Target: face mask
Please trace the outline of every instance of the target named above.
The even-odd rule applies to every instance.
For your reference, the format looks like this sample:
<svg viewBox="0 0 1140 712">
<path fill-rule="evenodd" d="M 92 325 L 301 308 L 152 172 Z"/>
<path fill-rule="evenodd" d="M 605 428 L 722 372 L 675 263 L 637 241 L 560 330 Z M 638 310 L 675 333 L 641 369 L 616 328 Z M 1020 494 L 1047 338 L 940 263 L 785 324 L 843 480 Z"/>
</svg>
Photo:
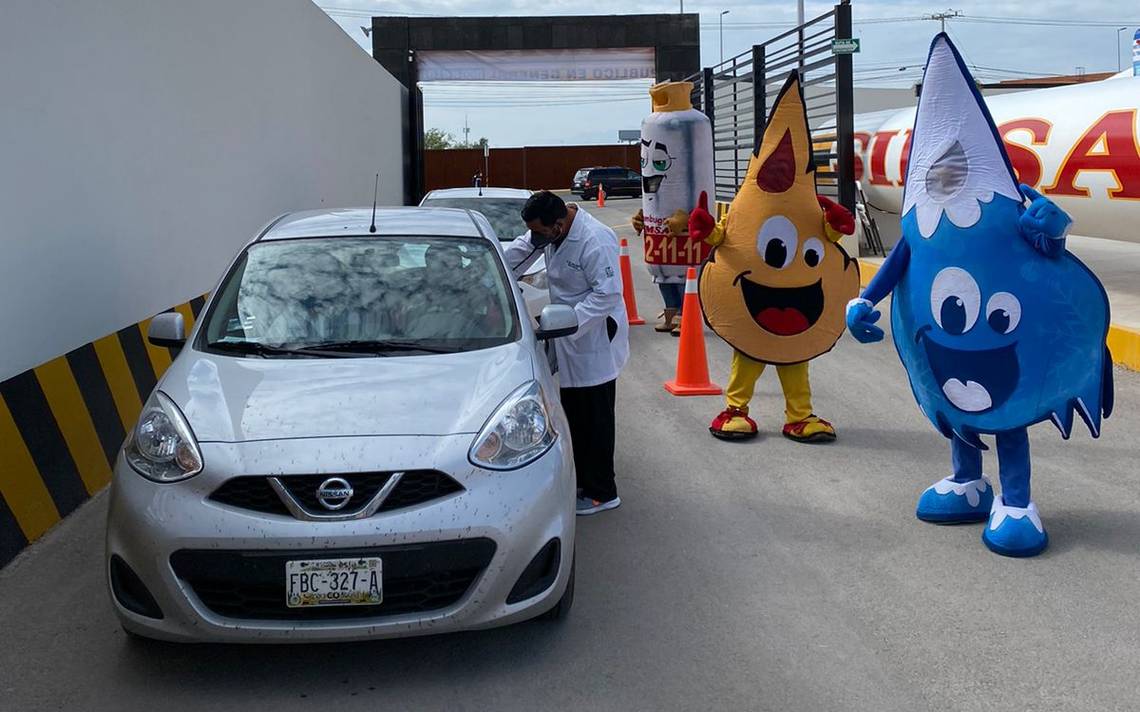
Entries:
<svg viewBox="0 0 1140 712">
<path fill-rule="evenodd" d="M 557 224 L 551 227 L 551 234 L 545 234 L 537 233 L 532 230 L 531 235 L 531 239 L 532 245 L 536 248 L 542 248 L 558 240 L 562 235 L 560 227 Z"/>
</svg>

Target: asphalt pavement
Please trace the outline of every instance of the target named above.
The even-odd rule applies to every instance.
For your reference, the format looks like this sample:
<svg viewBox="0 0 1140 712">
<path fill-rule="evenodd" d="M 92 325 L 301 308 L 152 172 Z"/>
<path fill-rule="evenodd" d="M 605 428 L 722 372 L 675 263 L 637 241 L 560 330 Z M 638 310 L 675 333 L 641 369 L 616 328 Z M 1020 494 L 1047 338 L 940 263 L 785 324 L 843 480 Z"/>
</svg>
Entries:
<svg viewBox="0 0 1140 712">
<path fill-rule="evenodd" d="M 187 646 L 130 642 L 118 628 L 103 586 L 101 550 L 107 496 L 99 495 L 0 572 L 0 709 L 5 710 L 415 710 L 900 710 L 1137 710 L 1140 698 L 1140 374 L 1116 369 L 1117 410 L 1095 442 L 1080 425 L 1068 443 L 1048 424 L 1033 427 L 1034 495 L 1052 539 L 1046 554 L 1030 560 L 1003 559 L 983 548 L 980 525 L 943 527 L 920 523 L 912 514 L 920 491 L 949 472 L 948 444 L 919 413 L 891 343 L 861 346 L 848 337 L 811 366 L 815 411 L 835 424 L 840 438 L 831 445 L 802 445 L 780 438 L 783 404 L 775 373 L 763 375 L 752 407 L 762 435 L 747 444 L 715 441 L 706 428 L 723 404 L 719 398 L 675 398 L 661 388 L 674 372 L 677 340 L 645 326 L 631 329 L 632 357 L 618 387 L 618 469 L 622 508 L 580 521 L 575 608 L 564 623 L 530 623 L 484 632 L 358 644 L 306 646 Z M 652 322 L 661 300 L 640 261 L 631 228 L 618 228 L 634 245 L 634 276 L 641 315 Z M 623 226 L 640 201 L 611 198 L 606 209 L 589 208 L 609 225 Z M 707 343 L 713 379 L 724 385 L 731 349 L 709 333 Z M 995 458 L 986 453 L 986 471 L 996 476 Z"/>
</svg>

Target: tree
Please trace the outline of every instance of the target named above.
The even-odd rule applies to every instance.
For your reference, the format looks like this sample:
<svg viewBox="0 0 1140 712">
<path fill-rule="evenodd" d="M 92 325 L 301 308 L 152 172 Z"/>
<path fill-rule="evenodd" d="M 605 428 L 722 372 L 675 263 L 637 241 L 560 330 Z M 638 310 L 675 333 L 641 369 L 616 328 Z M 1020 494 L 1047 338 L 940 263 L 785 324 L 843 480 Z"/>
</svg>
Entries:
<svg viewBox="0 0 1140 712">
<path fill-rule="evenodd" d="M 451 134 L 440 129 L 432 128 L 425 132 L 424 137 L 424 148 L 428 150 L 439 149 L 446 149 L 455 147 L 455 139 Z"/>
</svg>

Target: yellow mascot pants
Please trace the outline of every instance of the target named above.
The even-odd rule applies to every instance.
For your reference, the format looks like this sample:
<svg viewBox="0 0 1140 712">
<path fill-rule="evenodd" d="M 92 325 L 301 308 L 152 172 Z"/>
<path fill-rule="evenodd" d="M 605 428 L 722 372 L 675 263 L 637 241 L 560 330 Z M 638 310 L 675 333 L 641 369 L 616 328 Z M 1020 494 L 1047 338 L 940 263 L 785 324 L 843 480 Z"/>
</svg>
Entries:
<svg viewBox="0 0 1140 712">
<path fill-rule="evenodd" d="M 802 421 L 812 414 L 811 394 L 808 363 L 804 362 L 798 364 L 775 367 L 784 393 L 786 405 L 786 422 L 790 423 Z M 734 350 L 731 372 L 726 392 L 726 400 L 729 407 L 745 408 L 753 397 L 756 383 L 767 365 L 752 359 L 739 352 Z"/>
</svg>

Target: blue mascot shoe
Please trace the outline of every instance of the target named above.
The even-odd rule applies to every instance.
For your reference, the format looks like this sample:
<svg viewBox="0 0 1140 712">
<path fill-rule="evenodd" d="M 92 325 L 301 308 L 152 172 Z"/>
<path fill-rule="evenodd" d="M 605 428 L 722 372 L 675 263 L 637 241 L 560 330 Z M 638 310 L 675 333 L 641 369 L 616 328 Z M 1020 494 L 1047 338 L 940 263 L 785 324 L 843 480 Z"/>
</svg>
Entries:
<svg viewBox="0 0 1140 712">
<path fill-rule="evenodd" d="M 1048 536 L 1044 529 L 1036 505 L 1032 502 L 1025 508 L 1005 506 L 1001 498 L 995 498 L 989 520 L 982 535 L 983 542 L 992 552 L 1009 557 L 1031 557 L 1040 553 L 1048 546 Z"/>
<path fill-rule="evenodd" d="M 950 478 L 943 479 L 926 489 L 920 497 L 916 511 L 917 518 L 924 521 L 943 524 L 982 522 L 988 518 L 994 501 L 993 488 L 989 481 L 984 477 L 965 483 L 956 482 Z"/>
</svg>

